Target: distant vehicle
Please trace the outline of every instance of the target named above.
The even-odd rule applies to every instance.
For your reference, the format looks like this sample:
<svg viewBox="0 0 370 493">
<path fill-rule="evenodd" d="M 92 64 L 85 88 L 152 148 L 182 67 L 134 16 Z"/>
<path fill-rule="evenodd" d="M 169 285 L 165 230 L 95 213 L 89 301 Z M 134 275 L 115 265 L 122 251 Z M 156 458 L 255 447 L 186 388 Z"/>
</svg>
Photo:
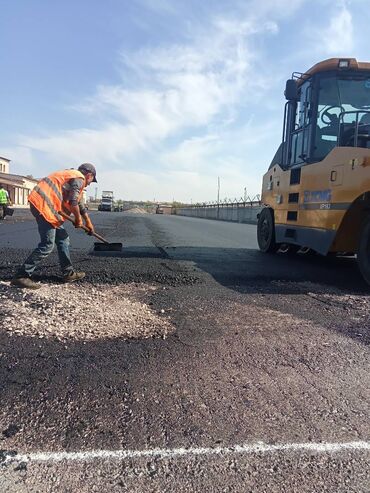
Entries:
<svg viewBox="0 0 370 493">
<path fill-rule="evenodd" d="M 114 202 L 113 191 L 104 191 L 103 190 L 102 195 L 101 203 L 98 208 L 99 211 L 113 211 L 114 207 Z"/>
<path fill-rule="evenodd" d="M 166 204 L 158 204 L 156 208 L 156 214 L 165 214 L 170 215 L 174 213 L 174 207 L 173 209 L 172 205 Z"/>
</svg>

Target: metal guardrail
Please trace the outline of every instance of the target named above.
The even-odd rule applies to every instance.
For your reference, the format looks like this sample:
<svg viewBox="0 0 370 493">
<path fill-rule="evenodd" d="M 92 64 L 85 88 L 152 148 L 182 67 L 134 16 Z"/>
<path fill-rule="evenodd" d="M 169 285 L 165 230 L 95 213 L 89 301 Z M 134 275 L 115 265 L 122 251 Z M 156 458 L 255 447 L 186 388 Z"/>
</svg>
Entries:
<svg viewBox="0 0 370 493">
<path fill-rule="evenodd" d="M 218 220 L 242 223 L 257 224 L 257 216 L 262 207 L 259 195 L 252 198 L 248 197 L 229 199 L 225 199 L 221 201 L 216 201 L 193 204 L 177 208 L 171 213 L 175 214 L 190 217 Z"/>
<path fill-rule="evenodd" d="M 199 203 L 184 206 L 180 207 L 183 209 L 202 208 L 207 208 L 211 207 L 215 208 L 230 207 L 255 207 L 261 205 L 260 195 L 258 194 L 252 198 L 248 196 L 243 198 L 242 197 L 238 199 L 237 198 L 231 199 L 225 198 L 221 201 L 214 201 Z"/>
</svg>

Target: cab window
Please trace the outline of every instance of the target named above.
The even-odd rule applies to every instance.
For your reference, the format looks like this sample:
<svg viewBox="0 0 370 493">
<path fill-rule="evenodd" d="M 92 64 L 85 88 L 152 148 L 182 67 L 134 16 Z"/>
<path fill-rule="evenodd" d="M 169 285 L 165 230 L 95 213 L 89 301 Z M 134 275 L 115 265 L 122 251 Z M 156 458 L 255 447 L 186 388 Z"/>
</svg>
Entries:
<svg viewBox="0 0 370 493">
<path fill-rule="evenodd" d="M 311 81 L 304 82 L 300 89 L 300 97 L 296 109 L 294 129 L 292 133 L 290 160 L 290 165 L 292 166 L 298 164 L 305 163 L 309 156 L 310 127 L 312 111 L 311 108 L 312 90 Z"/>
</svg>

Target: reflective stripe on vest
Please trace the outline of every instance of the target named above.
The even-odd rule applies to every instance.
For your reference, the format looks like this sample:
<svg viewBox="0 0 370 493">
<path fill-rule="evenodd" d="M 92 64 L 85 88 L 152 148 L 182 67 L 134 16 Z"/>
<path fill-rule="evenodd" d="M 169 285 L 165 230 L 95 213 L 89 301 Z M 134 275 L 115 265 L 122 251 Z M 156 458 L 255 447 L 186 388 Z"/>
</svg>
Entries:
<svg viewBox="0 0 370 493">
<path fill-rule="evenodd" d="M 0 204 L 6 204 L 8 203 L 8 199 L 7 192 L 3 189 L 1 189 L 0 192 Z"/>
<path fill-rule="evenodd" d="M 57 221 L 59 222 L 62 221 L 62 216 L 59 215 L 57 210 L 54 207 L 51 201 L 44 191 L 38 186 L 36 186 L 35 188 L 34 186 L 34 191 L 39 194 L 46 203 Z"/>
<path fill-rule="evenodd" d="M 63 187 L 69 180 L 78 178 L 85 180 L 84 174 L 77 170 L 64 170 L 52 174 L 47 177 L 42 179 L 32 191 L 28 199 L 31 204 L 35 207 L 46 220 L 55 227 L 59 227 L 64 221 L 62 217 L 58 213 L 63 209 L 69 209 L 68 204 L 63 203 Z M 84 187 L 82 187 L 78 199 L 79 202 L 82 197 Z"/>
<path fill-rule="evenodd" d="M 57 196 L 60 201 L 63 201 L 63 197 L 61 193 L 59 191 L 55 184 L 53 183 L 49 177 L 47 177 L 43 179 L 52 189 Z"/>
</svg>

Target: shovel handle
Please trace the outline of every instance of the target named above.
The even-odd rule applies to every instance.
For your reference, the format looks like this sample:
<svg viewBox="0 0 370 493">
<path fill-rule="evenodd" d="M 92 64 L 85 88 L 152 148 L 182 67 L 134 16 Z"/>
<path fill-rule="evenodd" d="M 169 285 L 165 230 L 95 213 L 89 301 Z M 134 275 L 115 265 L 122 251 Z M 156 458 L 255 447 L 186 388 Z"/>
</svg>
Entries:
<svg viewBox="0 0 370 493">
<path fill-rule="evenodd" d="M 85 225 L 81 225 L 81 229 L 82 229 L 88 233 L 95 237 L 101 241 L 106 244 L 109 244 L 109 242 L 103 238 L 103 237 L 96 233 L 95 232 L 91 233 L 90 232 L 89 227 L 88 229 Z M 74 220 L 67 214 L 66 214 L 62 211 L 60 211 L 59 214 L 65 219 L 73 223 L 74 225 Z"/>
</svg>

